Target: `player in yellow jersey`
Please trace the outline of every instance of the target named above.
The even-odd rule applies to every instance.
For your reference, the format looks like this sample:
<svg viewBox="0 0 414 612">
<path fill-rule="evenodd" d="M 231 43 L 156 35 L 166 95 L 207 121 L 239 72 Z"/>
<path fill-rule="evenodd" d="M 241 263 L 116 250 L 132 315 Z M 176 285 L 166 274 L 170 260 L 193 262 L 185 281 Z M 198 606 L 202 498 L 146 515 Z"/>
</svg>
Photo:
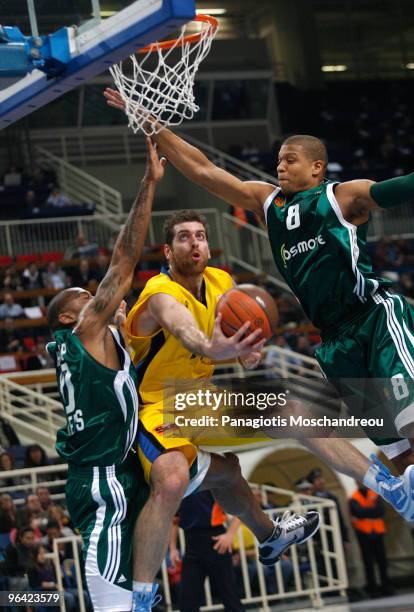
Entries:
<svg viewBox="0 0 414 612">
<path fill-rule="evenodd" d="M 228 513 L 238 516 L 253 532 L 259 541 L 260 558 L 266 565 L 275 563 L 281 554 L 291 543 L 305 540 L 313 535 L 320 525 L 318 512 L 310 512 L 303 516 L 293 514 L 282 521 L 273 522 L 261 509 L 246 481 L 242 477 L 237 457 L 231 453 L 224 456 L 202 452 L 191 439 L 164 435 L 170 428 L 164 424 L 163 401 L 165 391 L 176 379 L 193 379 L 196 391 L 197 380 L 211 377 L 216 361 L 239 358 L 253 364 L 260 360 L 260 353 L 263 343 L 260 329 L 244 338 L 250 323 L 245 323 L 232 338 L 225 338 L 220 327 L 220 318 L 215 316 L 216 303 L 220 296 L 234 285 L 230 275 L 224 271 L 207 266 L 210 255 L 204 218 L 195 211 L 181 211 L 167 220 L 165 227 L 164 253 L 170 269 L 149 280 L 128 316 L 126 329 L 138 378 L 138 388 L 140 403 L 138 440 L 140 456 L 151 491 L 149 499 L 138 520 L 136 537 L 140 544 L 134 560 L 134 591 L 142 588 L 142 600 L 135 610 L 149 610 L 155 594 L 154 577 L 165 555 L 171 522 L 183 496 L 201 488 L 211 490 L 218 502 Z"/>
</svg>

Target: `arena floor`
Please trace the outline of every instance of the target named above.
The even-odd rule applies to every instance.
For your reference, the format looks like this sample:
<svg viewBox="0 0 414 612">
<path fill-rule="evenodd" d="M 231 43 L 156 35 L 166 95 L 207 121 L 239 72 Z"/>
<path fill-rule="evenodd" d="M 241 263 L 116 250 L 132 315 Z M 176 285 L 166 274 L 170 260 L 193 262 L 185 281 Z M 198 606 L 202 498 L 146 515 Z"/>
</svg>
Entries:
<svg viewBox="0 0 414 612">
<path fill-rule="evenodd" d="M 365 601 L 357 602 L 350 604 L 339 604 L 329 605 L 320 609 L 324 612 L 369 612 L 375 609 L 376 610 L 381 609 L 382 612 L 412 612 L 414 609 L 414 593 L 407 593 L 390 597 Z M 309 607 L 296 609 L 296 612 L 315 612 L 315 608 Z M 271 608 L 272 612 L 281 611 L 278 607 Z"/>
</svg>

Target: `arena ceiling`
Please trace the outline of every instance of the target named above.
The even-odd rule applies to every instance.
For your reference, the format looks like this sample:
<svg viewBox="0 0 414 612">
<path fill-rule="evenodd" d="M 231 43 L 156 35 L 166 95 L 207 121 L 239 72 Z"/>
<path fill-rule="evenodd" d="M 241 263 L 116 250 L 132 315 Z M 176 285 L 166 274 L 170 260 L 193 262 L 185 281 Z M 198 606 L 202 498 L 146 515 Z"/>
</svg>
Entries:
<svg viewBox="0 0 414 612">
<path fill-rule="evenodd" d="M 399 66 L 414 63 L 414 0 L 289 0 L 299 6 L 305 2 L 313 5 L 319 50 L 323 64 L 356 64 L 361 57 L 368 66 L 372 60 L 373 72 L 379 61 L 384 69 L 387 65 Z M 219 18 L 222 26 L 220 36 L 224 38 L 235 38 L 256 37 L 261 35 L 260 25 L 272 12 L 273 0 L 207 0 L 198 2 L 198 7 L 203 9 L 220 8 L 226 11 Z M 91 18 L 91 0 L 35 0 L 40 33 L 44 34 L 55 30 L 64 25 L 79 25 Z M 4 25 L 18 25 L 26 35 L 30 32 L 26 0 L 0 0 L 0 23 Z M 116 11 L 128 5 L 130 1 L 114 0 L 101 0 L 101 8 L 106 12 Z M 408 74 L 414 76 L 414 69 Z"/>
</svg>

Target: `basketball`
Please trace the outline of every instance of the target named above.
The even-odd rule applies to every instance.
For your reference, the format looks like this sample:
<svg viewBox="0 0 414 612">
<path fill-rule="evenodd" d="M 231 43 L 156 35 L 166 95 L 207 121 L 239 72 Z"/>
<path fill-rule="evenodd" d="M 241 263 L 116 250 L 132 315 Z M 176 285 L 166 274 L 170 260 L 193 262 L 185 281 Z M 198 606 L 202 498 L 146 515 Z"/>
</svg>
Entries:
<svg viewBox="0 0 414 612">
<path fill-rule="evenodd" d="M 229 337 L 235 334 L 240 327 L 247 321 L 250 321 L 250 325 L 249 334 L 259 328 L 262 330 L 264 337 L 268 340 L 273 336 L 279 319 L 276 303 L 272 297 L 266 290 L 251 284 L 242 284 L 227 291 L 220 299 L 217 305 L 217 313 L 221 313 L 222 317 L 221 325 L 223 333 Z"/>
</svg>

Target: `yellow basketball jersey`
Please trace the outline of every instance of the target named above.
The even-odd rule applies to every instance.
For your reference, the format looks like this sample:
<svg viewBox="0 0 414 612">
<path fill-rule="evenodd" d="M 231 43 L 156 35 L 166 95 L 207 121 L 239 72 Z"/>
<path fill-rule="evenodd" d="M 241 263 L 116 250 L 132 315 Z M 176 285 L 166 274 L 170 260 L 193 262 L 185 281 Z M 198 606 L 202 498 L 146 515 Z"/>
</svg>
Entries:
<svg viewBox="0 0 414 612">
<path fill-rule="evenodd" d="M 204 272 L 206 306 L 198 300 L 185 288 L 171 279 L 168 274 L 162 273 L 150 279 L 143 290 L 138 300 L 129 313 L 127 319 L 126 327 L 129 343 L 132 350 L 132 358 L 138 375 L 138 389 L 141 406 L 149 405 L 162 402 L 165 385 L 175 380 L 204 379 L 213 376 L 214 364 L 211 360 L 193 354 L 188 350 L 167 330 L 162 328 L 153 335 L 141 337 L 132 335 L 132 322 L 139 314 L 148 299 L 153 295 L 159 293 L 164 293 L 172 296 L 186 307 L 192 314 L 198 326 L 209 338 L 213 334 L 216 304 L 221 295 L 233 286 L 232 278 L 227 272 L 213 267 L 207 267 Z"/>
</svg>

